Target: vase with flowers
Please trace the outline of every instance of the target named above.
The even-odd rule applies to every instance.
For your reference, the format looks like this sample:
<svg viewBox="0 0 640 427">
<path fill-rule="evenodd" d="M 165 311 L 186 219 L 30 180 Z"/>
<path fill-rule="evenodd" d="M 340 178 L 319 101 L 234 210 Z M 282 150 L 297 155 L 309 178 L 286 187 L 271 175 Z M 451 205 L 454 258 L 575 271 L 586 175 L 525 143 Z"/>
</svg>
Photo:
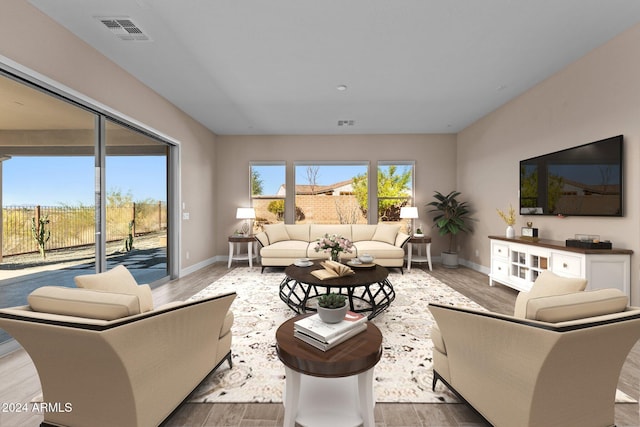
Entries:
<svg viewBox="0 0 640 427">
<path fill-rule="evenodd" d="M 511 204 L 510 205 L 508 213 L 506 213 L 500 209 L 496 209 L 499 215 L 507 225 L 506 232 L 506 238 L 515 238 L 515 230 L 513 226 L 516 221 L 515 210 Z"/>
<path fill-rule="evenodd" d="M 353 249 L 353 243 L 348 239 L 342 236 L 335 234 L 330 235 L 326 233 L 324 236 L 318 239 L 315 247 L 314 248 L 315 252 L 321 252 L 329 253 L 331 260 L 339 262 L 341 252 L 351 253 Z"/>
</svg>

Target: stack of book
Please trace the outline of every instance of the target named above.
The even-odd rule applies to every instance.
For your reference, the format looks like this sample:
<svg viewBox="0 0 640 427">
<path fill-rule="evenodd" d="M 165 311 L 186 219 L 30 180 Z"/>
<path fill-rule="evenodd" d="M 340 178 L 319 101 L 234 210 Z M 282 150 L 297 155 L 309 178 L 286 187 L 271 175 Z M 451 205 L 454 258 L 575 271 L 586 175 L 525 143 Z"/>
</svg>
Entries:
<svg viewBox="0 0 640 427">
<path fill-rule="evenodd" d="M 321 350 L 326 351 L 367 329 L 367 317 L 361 314 L 348 311 L 343 320 L 337 323 L 329 324 L 322 321 L 317 313 L 299 320 L 294 323 L 294 336 L 299 339 Z"/>
</svg>

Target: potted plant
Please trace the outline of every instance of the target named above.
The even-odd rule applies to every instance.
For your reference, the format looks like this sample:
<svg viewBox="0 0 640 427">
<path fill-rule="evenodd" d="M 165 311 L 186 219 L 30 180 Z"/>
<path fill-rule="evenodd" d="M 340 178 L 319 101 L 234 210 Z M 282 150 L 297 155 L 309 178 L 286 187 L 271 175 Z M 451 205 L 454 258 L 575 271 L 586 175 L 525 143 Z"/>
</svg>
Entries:
<svg viewBox="0 0 640 427">
<path fill-rule="evenodd" d="M 317 310 L 321 320 L 326 323 L 337 323 L 344 319 L 345 316 L 348 309 L 346 302 L 346 297 L 347 296 L 335 293 L 330 293 L 319 296 L 318 300 L 318 306 Z"/>
<path fill-rule="evenodd" d="M 435 200 L 426 205 L 434 207 L 428 212 L 437 212 L 433 219 L 434 221 L 434 227 L 437 227 L 441 236 L 449 235 L 449 245 L 448 250 L 442 253 L 442 262 L 445 267 L 452 268 L 457 268 L 458 264 L 458 257 L 457 252 L 454 247 L 456 235 L 461 232 L 470 232 L 472 229 L 469 223 L 473 219 L 469 217 L 470 211 L 469 205 L 467 201 L 460 202 L 457 198 L 461 193 L 457 191 L 451 191 L 448 195 L 444 195 L 437 191 L 434 196 Z"/>
<path fill-rule="evenodd" d="M 341 252 L 351 253 L 353 250 L 353 243 L 348 239 L 342 236 L 335 234 L 330 235 L 326 233 L 324 236 L 318 239 L 314 249 L 316 253 L 322 251 L 330 254 L 330 259 L 339 263 Z"/>
</svg>

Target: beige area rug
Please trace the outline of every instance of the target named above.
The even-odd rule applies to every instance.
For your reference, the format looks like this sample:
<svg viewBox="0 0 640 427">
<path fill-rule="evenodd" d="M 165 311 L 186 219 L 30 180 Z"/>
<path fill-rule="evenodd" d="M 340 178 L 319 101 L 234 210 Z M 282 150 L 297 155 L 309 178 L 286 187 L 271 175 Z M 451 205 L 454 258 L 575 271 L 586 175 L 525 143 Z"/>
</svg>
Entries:
<svg viewBox="0 0 640 427">
<path fill-rule="evenodd" d="M 281 270 L 261 273 L 259 269 L 246 267 L 235 269 L 191 298 L 197 299 L 227 291 L 234 291 L 238 294 L 232 306 L 235 317 L 233 328 L 232 358 L 234 367 L 230 370 L 226 362 L 215 372 L 209 375 L 187 400 L 191 402 L 263 403 L 268 402 L 281 402 L 284 388 L 284 368 L 277 356 L 275 348 L 275 331 L 280 324 L 296 314 L 278 297 L 279 285 L 284 275 Z M 431 392 L 432 374 L 432 344 L 429 334 L 430 328 L 434 321 L 427 307 L 430 302 L 476 308 L 482 307 L 421 270 L 415 269 L 404 274 L 391 272 L 389 278 L 396 292 L 396 298 L 389 309 L 371 321 L 379 327 L 383 335 L 383 354 L 374 371 L 374 391 L 377 402 L 451 403 L 460 401 L 439 381 L 435 392 Z M 622 393 L 619 399 L 635 401 Z"/>
</svg>

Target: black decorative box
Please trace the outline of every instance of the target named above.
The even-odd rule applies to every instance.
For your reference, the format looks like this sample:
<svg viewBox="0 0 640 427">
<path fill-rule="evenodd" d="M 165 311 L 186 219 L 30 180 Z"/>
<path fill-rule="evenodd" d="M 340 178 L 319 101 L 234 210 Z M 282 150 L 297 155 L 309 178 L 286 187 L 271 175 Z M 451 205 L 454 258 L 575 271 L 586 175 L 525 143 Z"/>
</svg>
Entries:
<svg viewBox="0 0 640 427">
<path fill-rule="evenodd" d="M 566 244 L 567 247 L 573 247 L 591 249 L 612 249 L 612 243 L 607 241 L 601 242 L 595 242 L 587 240 L 567 239 Z"/>
</svg>

